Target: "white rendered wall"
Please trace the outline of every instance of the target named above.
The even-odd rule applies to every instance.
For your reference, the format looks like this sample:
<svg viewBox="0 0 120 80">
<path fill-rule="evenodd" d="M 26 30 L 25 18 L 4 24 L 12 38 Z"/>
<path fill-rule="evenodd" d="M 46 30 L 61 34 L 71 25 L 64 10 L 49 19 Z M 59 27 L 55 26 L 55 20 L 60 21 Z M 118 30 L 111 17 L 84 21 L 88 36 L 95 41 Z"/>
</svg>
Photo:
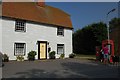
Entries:
<svg viewBox="0 0 120 80">
<path fill-rule="evenodd" d="M 2 5 L 0 3 L 0 52 L 2 52 L 2 19 L 1 17 L 2 13 Z M 2 55 L 0 55 L 0 80 L 1 80 L 2 76 Z"/>
<path fill-rule="evenodd" d="M 0 17 L 0 52 L 2 52 L 2 21 Z M 2 77 L 2 56 L 0 54 L 0 80 Z M 0 12 L 0 14 L 1 14 L 1 13 Z"/>
<path fill-rule="evenodd" d="M 0 17 L 0 53 L 2 50 L 2 19 Z"/>
<path fill-rule="evenodd" d="M 64 29 L 64 36 L 57 36 L 57 27 L 51 27 L 38 24 L 28 23 L 26 23 L 26 32 L 15 32 L 15 21 L 11 20 L 9 20 L 3 19 L 2 22 L 3 26 L 2 27 L 2 31 L 3 35 L 2 38 L 3 42 L 2 49 L 3 47 L 2 52 L 8 54 L 8 55 L 10 58 L 10 60 L 14 60 L 17 58 L 14 55 L 14 43 L 17 42 L 21 42 L 26 43 L 26 52 L 25 59 L 27 59 L 27 53 L 32 50 L 35 50 L 37 52 L 36 59 L 38 59 L 38 46 L 37 41 L 45 41 L 49 42 L 49 46 L 51 47 L 51 51 L 55 50 L 57 54 L 57 44 L 64 44 L 65 46 L 65 57 L 68 57 L 69 54 L 72 53 L 72 30 L 68 29 Z M 56 54 L 57 59 L 60 56 Z M 49 57 L 47 52 L 47 58 Z"/>
</svg>

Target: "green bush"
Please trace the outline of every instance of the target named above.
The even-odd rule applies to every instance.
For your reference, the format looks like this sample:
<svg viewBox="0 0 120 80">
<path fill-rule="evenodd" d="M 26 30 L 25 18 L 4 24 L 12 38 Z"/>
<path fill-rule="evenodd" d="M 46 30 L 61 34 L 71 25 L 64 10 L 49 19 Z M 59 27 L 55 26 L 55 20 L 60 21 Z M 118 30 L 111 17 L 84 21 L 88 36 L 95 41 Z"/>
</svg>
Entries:
<svg viewBox="0 0 120 80">
<path fill-rule="evenodd" d="M 76 55 L 74 53 L 70 53 L 72 54 L 69 54 L 69 58 L 74 58 Z"/>
<path fill-rule="evenodd" d="M 3 54 L 3 60 L 4 62 L 8 62 L 9 60 L 9 58 L 7 54 Z"/>
<path fill-rule="evenodd" d="M 61 58 L 63 59 L 65 55 L 66 54 L 61 54 L 60 57 Z"/>
<path fill-rule="evenodd" d="M 49 58 L 51 59 L 55 59 L 55 56 L 56 52 L 55 51 L 51 51 L 49 54 Z"/>
<path fill-rule="evenodd" d="M 35 51 L 30 51 L 28 54 L 28 60 L 32 61 L 35 60 L 35 55 L 37 55 L 37 52 Z"/>
</svg>

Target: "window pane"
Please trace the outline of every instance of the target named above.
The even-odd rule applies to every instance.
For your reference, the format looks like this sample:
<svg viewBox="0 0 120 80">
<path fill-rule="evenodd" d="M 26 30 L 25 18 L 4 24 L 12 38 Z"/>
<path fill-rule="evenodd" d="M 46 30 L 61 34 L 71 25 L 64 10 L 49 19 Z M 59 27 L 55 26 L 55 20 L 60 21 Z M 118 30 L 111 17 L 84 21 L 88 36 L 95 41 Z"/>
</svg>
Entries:
<svg viewBox="0 0 120 80">
<path fill-rule="evenodd" d="M 64 35 L 64 28 L 58 27 L 57 30 L 58 28 L 57 32 L 57 35 Z"/>
<path fill-rule="evenodd" d="M 15 24 L 15 31 L 25 31 L 25 21 L 21 21 L 17 20 Z"/>
<path fill-rule="evenodd" d="M 25 53 L 25 43 L 15 43 L 15 55 L 24 55 Z"/>
<path fill-rule="evenodd" d="M 58 47 L 58 54 L 63 54 L 63 47 Z"/>
<path fill-rule="evenodd" d="M 57 54 L 64 54 L 64 44 L 57 44 Z"/>
</svg>

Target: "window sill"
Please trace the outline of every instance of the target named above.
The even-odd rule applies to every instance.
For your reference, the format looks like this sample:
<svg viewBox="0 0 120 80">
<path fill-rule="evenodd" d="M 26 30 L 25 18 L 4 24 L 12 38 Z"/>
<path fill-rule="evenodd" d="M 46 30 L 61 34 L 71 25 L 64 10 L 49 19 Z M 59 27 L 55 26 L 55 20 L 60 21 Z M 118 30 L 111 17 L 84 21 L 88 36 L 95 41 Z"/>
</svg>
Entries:
<svg viewBox="0 0 120 80">
<path fill-rule="evenodd" d="M 15 30 L 15 32 L 19 32 L 26 33 L 26 31 L 23 31 Z"/>
<path fill-rule="evenodd" d="M 56 36 L 64 37 L 64 35 L 58 35 Z"/>
</svg>

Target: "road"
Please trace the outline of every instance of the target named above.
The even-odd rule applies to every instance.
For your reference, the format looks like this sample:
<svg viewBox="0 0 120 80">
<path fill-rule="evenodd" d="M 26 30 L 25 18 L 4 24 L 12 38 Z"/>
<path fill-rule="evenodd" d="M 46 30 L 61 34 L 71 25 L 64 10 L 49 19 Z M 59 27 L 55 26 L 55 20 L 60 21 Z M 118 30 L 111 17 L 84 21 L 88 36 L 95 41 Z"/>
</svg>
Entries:
<svg viewBox="0 0 120 80">
<path fill-rule="evenodd" d="M 57 59 L 55 60 L 42 60 L 30 61 L 26 61 L 22 62 L 12 61 L 4 63 L 6 65 L 3 68 L 3 78 L 118 78 L 120 73 L 120 66 L 106 65 L 103 64 L 99 62 L 91 61 L 93 60 L 70 59 Z"/>
</svg>

